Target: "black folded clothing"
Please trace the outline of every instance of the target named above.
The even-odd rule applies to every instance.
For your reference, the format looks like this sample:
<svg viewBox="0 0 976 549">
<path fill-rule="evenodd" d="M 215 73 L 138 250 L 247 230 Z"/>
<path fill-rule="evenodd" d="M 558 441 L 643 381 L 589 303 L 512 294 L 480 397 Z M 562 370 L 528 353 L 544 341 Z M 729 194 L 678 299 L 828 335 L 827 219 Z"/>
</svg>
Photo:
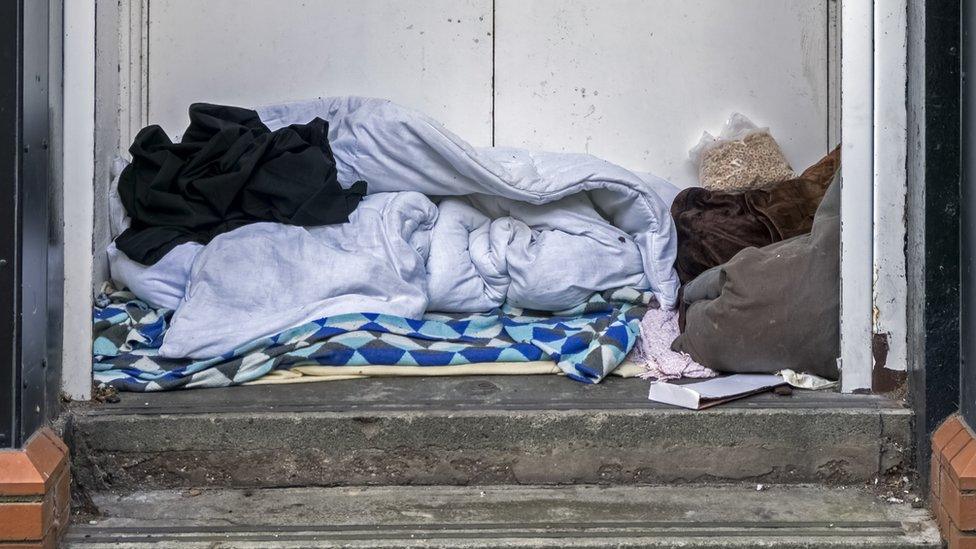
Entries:
<svg viewBox="0 0 976 549">
<path fill-rule="evenodd" d="M 198 103 L 188 109 L 191 122 L 179 143 L 174 143 L 159 126 L 149 126 L 140 131 L 130 149 L 133 160 L 122 172 L 118 186 L 119 196 L 131 220 L 131 226 L 116 239 L 116 246 L 130 258 L 146 265 L 153 264 L 179 244 L 192 241 L 206 244 L 217 235 L 254 222 L 271 221 L 300 226 L 315 226 L 346 222 L 366 192 L 366 183 L 358 180 L 347 190 L 338 184 L 336 163 L 328 141 L 328 123 L 321 118 L 271 131 L 263 124 L 255 111 L 236 107 Z"/>
</svg>

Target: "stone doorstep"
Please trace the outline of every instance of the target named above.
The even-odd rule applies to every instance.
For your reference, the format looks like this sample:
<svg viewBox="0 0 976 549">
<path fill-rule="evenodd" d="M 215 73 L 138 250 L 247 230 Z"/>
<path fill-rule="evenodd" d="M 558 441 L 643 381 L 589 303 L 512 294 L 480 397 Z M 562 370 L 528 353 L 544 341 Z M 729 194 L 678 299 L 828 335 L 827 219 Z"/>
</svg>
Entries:
<svg viewBox="0 0 976 549">
<path fill-rule="evenodd" d="M 245 387 L 154 395 L 123 394 L 120 404 L 71 407 L 65 432 L 74 456 L 77 481 L 106 516 L 74 526 L 68 547 L 149 547 L 146 540 L 183 547 L 285 547 L 326 539 L 322 547 L 372 547 L 368 523 L 382 529 L 388 547 L 413 547 L 426 534 L 442 540 L 437 547 L 668 547 L 693 541 L 696 547 L 938 547 L 934 526 L 923 511 L 885 505 L 876 495 L 858 487 L 890 472 L 901 475 L 910 441 L 911 410 L 880 397 L 800 392 L 791 397 L 762 395 L 699 413 L 647 403 L 646 384 L 615 380 L 600 386 L 578 386 L 542 376 L 527 378 L 380 380 L 325 385 Z M 479 533 L 401 528 L 401 524 L 455 509 L 469 515 L 461 522 L 502 521 Z M 613 512 L 577 533 L 580 521 L 594 511 L 627 504 L 631 522 L 613 523 Z M 352 532 L 334 532 L 338 513 L 347 511 Z M 755 485 L 778 484 L 767 503 Z M 560 526 L 536 539 L 540 525 L 533 518 Z M 680 502 L 678 514 L 668 515 L 661 498 Z M 291 525 L 271 524 L 272 516 L 285 517 Z M 727 509 L 746 513 L 739 517 L 720 515 Z M 775 517 L 786 519 L 783 525 L 769 529 Z M 355 509 L 371 501 L 379 507 Z M 814 535 L 819 545 L 804 543 Z M 881 515 L 858 514 L 867 509 Z"/>
<path fill-rule="evenodd" d="M 865 487 L 834 487 L 791 485 L 735 485 L 609 486 L 527 486 L 303 488 L 236 490 L 223 489 L 146 491 L 125 495 L 97 492 L 91 499 L 102 514 L 74 525 L 66 539 L 67 547 L 77 549 L 175 547 L 415 547 L 467 548 L 532 547 L 558 548 L 663 547 L 729 548 L 892 548 L 936 549 L 941 546 L 936 526 L 924 509 L 890 503 Z"/>
<path fill-rule="evenodd" d="M 366 485 L 645 484 L 727 482 L 861 484 L 888 474 L 903 476 L 910 444 L 911 411 L 883 397 L 797 391 L 792 397 L 761 395 L 698 412 L 649 403 L 643 380 L 612 380 L 590 387 L 554 376 L 471 376 L 433 379 L 377 379 L 316 384 L 238 387 L 159 394 L 122 394 L 118 404 L 71 406 L 65 434 L 74 455 L 74 479 L 87 491 L 215 487 L 224 488 Z"/>
<path fill-rule="evenodd" d="M 70 473 L 68 448 L 50 428 L 44 428 L 33 435 L 21 450 L 0 450 L 0 548 L 21 547 L 41 548 L 56 547 L 70 520 Z"/>
<path fill-rule="evenodd" d="M 76 478 L 87 490 L 135 490 L 209 486 L 226 488 L 291 486 L 522 484 L 723 482 L 859 484 L 890 473 L 903 474 L 910 415 L 902 410 L 764 410 L 734 409 L 712 414 L 638 409 L 601 411 L 498 411 L 424 412 L 391 410 L 377 413 L 265 413 L 174 415 L 124 415 L 73 417 L 71 426 Z"/>
</svg>

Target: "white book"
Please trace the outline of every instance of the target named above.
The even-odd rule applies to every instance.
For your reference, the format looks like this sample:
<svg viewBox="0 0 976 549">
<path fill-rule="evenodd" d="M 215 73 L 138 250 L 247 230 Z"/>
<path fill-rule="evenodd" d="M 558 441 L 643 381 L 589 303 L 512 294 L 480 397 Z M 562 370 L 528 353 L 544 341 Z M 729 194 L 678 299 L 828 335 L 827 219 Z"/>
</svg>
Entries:
<svg viewBox="0 0 976 549">
<path fill-rule="evenodd" d="M 786 385 L 784 378 L 778 375 L 762 374 L 735 374 L 702 380 L 657 381 L 650 384 L 649 400 L 696 410 L 702 409 L 729 401 L 772 389 L 781 385 Z"/>
</svg>

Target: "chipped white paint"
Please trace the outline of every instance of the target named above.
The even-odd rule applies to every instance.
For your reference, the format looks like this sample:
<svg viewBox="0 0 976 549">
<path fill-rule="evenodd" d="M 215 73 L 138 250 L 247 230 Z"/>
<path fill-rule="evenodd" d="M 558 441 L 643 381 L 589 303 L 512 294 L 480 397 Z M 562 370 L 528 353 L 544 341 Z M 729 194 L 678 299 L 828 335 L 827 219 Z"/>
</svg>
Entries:
<svg viewBox="0 0 976 549">
<path fill-rule="evenodd" d="M 176 136 L 186 127 L 188 104 L 198 101 L 251 105 L 329 95 L 362 95 L 388 98 L 424 111 L 475 145 L 491 145 L 492 0 L 435 0 L 391 2 L 387 0 L 207 0 L 152 0 L 149 4 L 148 51 L 148 118 Z"/>
<path fill-rule="evenodd" d="M 95 73 L 95 0 L 74 0 L 63 4 L 64 31 L 63 118 L 64 252 L 64 298 L 62 373 L 62 389 L 70 398 L 84 400 L 90 398 L 92 382 L 91 323 L 93 260 L 92 252 L 94 199 Z"/>
<path fill-rule="evenodd" d="M 842 391 L 849 392 L 870 388 L 872 377 L 871 339 L 872 331 L 872 252 L 873 248 L 874 84 L 874 13 L 872 0 L 843 0 L 841 10 L 842 47 L 841 64 L 842 137 L 841 212 L 841 343 Z"/>
<path fill-rule="evenodd" d="M 653 172 L 683 187 L 697 184 L 697 174 L 687 156 L 705 129 L 714 133 L 735 110 L 770 128 L 794 167 L 801 170 L 820 159 L 828 151 L 828 0 L 741 0 L 720 2 L 705 0 L 496 0 L 496 144 L 595 154 L 635 170 Z"/>
<path fill-rule="evenodd" d="M 886 336 L 888 344 L 885 366 L 891 370 L 907 370 L 907 274 L 905 261 L 907 172 L 907 112 L 906 108 L 907 54 L 907 0 L 886 0 L 875 3 L 874 153 L 874 305 L 873 332 Z"/>
</svg>

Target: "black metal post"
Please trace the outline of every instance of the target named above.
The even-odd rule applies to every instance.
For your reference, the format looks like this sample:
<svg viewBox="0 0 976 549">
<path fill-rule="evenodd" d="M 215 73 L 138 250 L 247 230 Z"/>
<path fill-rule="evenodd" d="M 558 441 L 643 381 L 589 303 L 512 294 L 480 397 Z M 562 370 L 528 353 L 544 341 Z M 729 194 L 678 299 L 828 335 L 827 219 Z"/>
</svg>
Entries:
<svg viewBox="0 0 976 549">
<path fill-rule="evenodd" d="M 17 301 L 15 290 L 18 286 L 16 263 L 17 222 L 16 215 L 17 192 L 16 188 L 19 160 L 18 148 L 19 134 L 19 99 L 20 93 L 19 56 L 19 4 L 14 2 L 0 2 L 0 447 L 9 447 L 15 443 L 14 435 L 18 427 L 19 393 L 17 389 L 18 375 L 16 335 Z"/>
<path fill-rule="evenodd" d="M 909 239 L 909 330 L 912 405 L 915 412 L 916 463 L 921 484 L 927 484 L 931 433 L 946 417 L 959 409 L 960 383 L 960 89 L 960 0 L 913 0 L 909 5 L 909 212 L 915 237 Z"/>
<path fill-rule="evenodd" d="M 53 414 L 46 392 L 51 385 L 48 371 L 48 304 L 49 284 L 47 267 L 49 254 L 49 205 L 50 126 L 48 77 L 49 57 L 49 9 L 47 1 L 11 0 L 0 2 L 0 447 L 17 447 Z"/>
<path fill-rule="evenodd" d="M 960 239 L 959 235 L 960 163 L 960 69 L 959 60 L 960 38 L 960 2 L 956 0 L 927 1 L 926 27 L 925 163 L 926 167 L 925 194 L 925 328 L 926 342 L 925 365 L 929 394 L 926 400 L 929 411 L 926 428 L 929 433 L 950 413 L 958 409 L 959 373 L 959 269 Z"/>
<path fill-rule="evenodd" d="M 976 426 L 976 336 L 976 281 L 976 87 L 976 9 L 973 5 L 963 2 L 961 19 L 962 37 L 961 52 L 962 56 L 961 151 L 962 169 L 961 192 L 961 227 L 962 247 L 961 274 L 960 373 L 960 409 L 969 426 Z"/>
</svg>

